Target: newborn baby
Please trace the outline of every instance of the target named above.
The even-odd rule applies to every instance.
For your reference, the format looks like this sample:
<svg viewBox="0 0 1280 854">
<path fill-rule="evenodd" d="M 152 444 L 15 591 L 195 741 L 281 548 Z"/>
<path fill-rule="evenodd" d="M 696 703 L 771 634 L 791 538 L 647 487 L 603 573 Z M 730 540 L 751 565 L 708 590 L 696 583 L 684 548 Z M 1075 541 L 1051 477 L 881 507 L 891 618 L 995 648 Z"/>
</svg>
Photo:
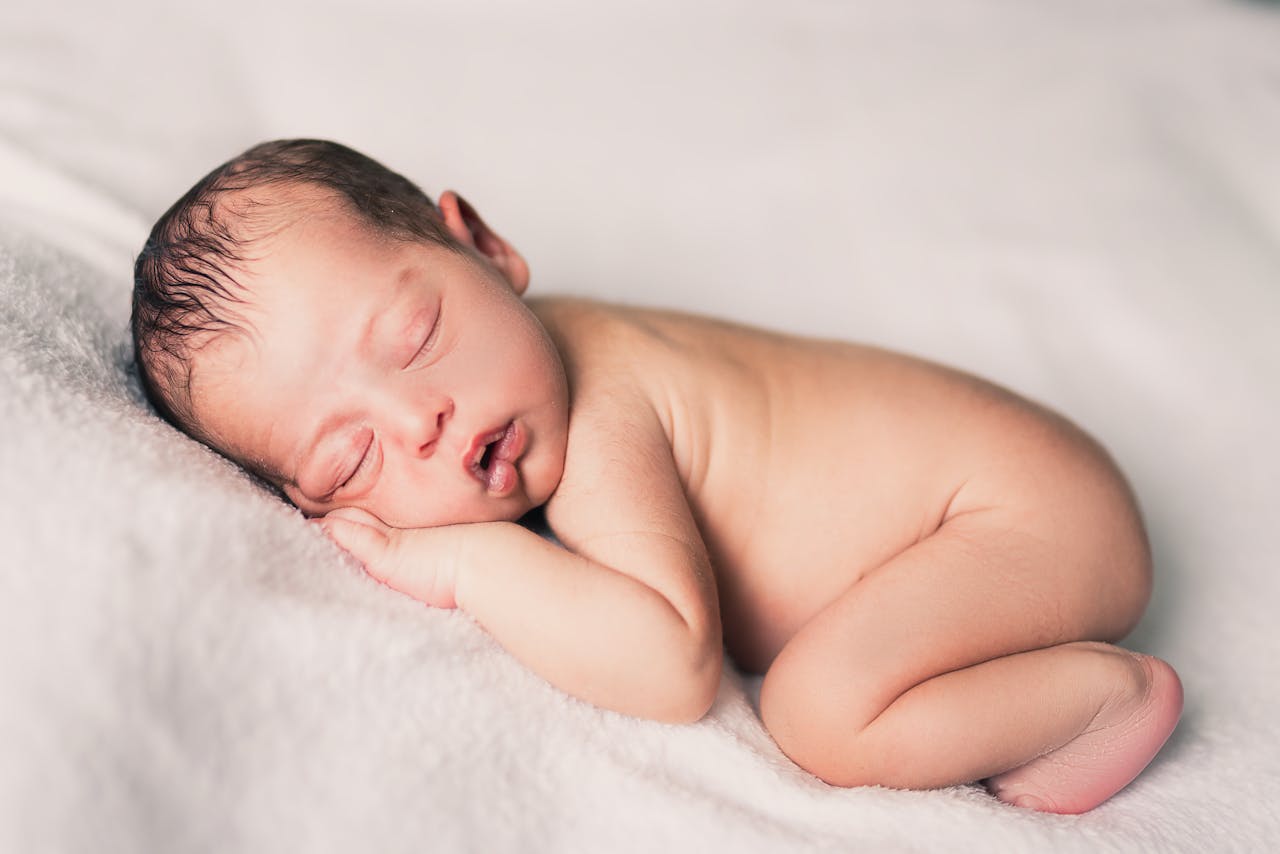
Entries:
<svg viewBox="0 0 1280 854">
<path fill-rule="evenodd" d="M 525 665 L 574 696 L 620 712 L 671 722 L 697 721 L 715 698 L 725 650 L 744 671 L 764 673 L 759 712 L 784 754 L 831 785 L 930 788 L 981 780 L 1004 802 L 1045 811 L 1078 814 L 1110 797 L 1147 766 L 1175 726 L 1183 703 L 1180 682 L 1168 663 L 1111 645 L 1135 627 L 1151 593 L 1150 551 L 1132 493 L 1104 450 L 1067 420 L 998 387 L 954 370 L 870 347 L 783 335 L 683 314 L 560 298 L 523 298 L 530 276 L 523 258 L 452 190 L 433 203 L 410 181 L 343 145 L 293 139 L 259 145 L 206 176 L 159 219 L 137 262 L 133 309 L 136 360 L 149 399 L 169 421 L 275 486 L 383 583 L 434 607 L 464 609 Z M 562 547 L 515 523 L 539 506 Z"/>
</svg>

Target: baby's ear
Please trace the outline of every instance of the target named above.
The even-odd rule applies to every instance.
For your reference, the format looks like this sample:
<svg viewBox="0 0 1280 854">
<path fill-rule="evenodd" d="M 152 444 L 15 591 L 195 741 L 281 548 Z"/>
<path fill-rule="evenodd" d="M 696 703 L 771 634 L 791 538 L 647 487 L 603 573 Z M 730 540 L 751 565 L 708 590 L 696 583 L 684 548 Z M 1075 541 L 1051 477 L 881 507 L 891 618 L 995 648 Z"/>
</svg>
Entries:
<svg viewBox="0 0 1280 854">
<path fill-rule="evenodd" d="M 476 250 L 491 261 L 508 282 L 517 294 L 523 294 L 529 283 L 529 269 L 523 258 L 510 244 L 489 228 L 471 205 L 454 191 L 448 190 L 441 195 L 438 204 L 445 225 L 459 242 Z"/>
</svg>

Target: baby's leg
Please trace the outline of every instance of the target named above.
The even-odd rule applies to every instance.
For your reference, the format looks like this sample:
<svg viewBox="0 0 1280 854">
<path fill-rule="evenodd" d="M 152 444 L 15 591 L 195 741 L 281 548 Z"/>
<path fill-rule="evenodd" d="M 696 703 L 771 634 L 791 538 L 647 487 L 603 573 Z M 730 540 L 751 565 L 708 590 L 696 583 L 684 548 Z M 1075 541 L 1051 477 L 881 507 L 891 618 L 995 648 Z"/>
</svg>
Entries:
<svg viewBox="0 0 1280 854">
<path fill-rule="evenodd" d="M 997 509 L 962 515 L 948 521 L 937 532 L 864 577 L 804 626 L 778 655 L 761 686 L 761 715 L 780 747 L 800 765 L 833 784 L 929 788 L 988 778 L 994 794 L 1009 802 L 1056 812 L 1080 812 L 1095 806 L 1128 783 L 1150 761 L 1171 732 L 1181 708 L 1181 688 L 1166 664 L 1104 644 L 1076 641 L 1120 638 L 1136 623 L 1148 594 L 1144 548 L 1127 548 L 1114 536 L 1100 536 L 1096 547 L 1071 534 L 1018 534 L 1025 522 Z"/>
</svg>

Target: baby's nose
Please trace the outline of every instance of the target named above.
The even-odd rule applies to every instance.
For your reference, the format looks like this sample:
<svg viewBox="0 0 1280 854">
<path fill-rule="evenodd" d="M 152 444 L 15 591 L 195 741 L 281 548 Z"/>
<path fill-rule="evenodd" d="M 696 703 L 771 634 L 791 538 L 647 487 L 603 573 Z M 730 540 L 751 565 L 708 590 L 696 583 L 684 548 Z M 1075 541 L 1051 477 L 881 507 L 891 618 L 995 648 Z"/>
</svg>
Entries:
<svg viewBox="0 0 1280 854">
<path fill-rule="evenodd" d="M 454 406 L 452 399 L 442 397 L 416 401 L 404 410 L 401 417 L 401 435 L 406 451 L 415 456 L 429 456 L 435 452 L 437 444 L 446 423 L 453 414 Z"/>
</svg>

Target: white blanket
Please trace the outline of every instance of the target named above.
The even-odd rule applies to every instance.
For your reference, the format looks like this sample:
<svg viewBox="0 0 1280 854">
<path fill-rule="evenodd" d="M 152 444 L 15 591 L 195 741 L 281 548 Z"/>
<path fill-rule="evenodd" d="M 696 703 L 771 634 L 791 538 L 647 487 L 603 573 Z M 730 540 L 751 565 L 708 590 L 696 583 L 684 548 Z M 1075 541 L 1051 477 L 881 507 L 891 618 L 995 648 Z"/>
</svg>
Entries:
<svg viewBox="0 0 1280 854">
<path fill-rule="evenodd" d="M 1280 640 L 1275 542 L 1280 493 L 1280 15 L 1272 5 L 1201 0 L 895 3 L 400 3 L 276 5 L 238 0 L 215 4 L 6 4 L 0 12 L 0 833 L 0 851 L 315 851 L 1264 850 L 1280 839 Z M 773 745 L 751 705 L 758 682 L 727 668 L 713 713 L 695 726 L 667 726 L 600 711 L 566 696 L 520 666 L 463 614 L 432 611 L 377 585 L 238 470 L 149 415 L 126 375 L 130 264 L 152 220 L 206 170 L 260 139 L 303 134 L 341 139 L 408 174 L 433 194 L 456 186 L 531 260 L 535 288 L 686 308 L 782 328 L 868 341 L 958 364 L 1062 410 L 1103 440 L 1132 478 L 1150 526 L 1159 573 L 1154 603 L 1127 645 L 1169 659 L 1184 678 L 1187 712 L 1172 740 L 1137 781 L 1091 814 L 1063 818 L 1007 808 L 973 785 L 931 792 L 831 788 L 798 770 Z"/>
</svg>

